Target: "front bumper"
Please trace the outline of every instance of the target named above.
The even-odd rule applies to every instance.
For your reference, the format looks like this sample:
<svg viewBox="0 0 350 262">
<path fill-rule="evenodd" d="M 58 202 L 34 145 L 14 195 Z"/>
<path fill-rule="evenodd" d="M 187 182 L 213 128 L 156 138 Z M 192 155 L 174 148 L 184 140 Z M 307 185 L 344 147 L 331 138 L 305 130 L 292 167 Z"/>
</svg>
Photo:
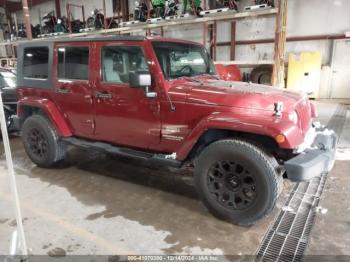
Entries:
<svg viewBox="0 0 350 262">
<path fill-rule="evenodd" d="M 324 173 L 328 172 L 333 168 L 334 162 L 334 158 L 336 149 L 337 141 L 337 137 L 335 133 L 331 130 L 324 129 L 316 131 L 315 138 L 311 146 L 299 154 L 295 157 L 285 162 L 284 165 L 288 179 L 293 182 L 297 182 L 306 181 L 311 179 Z"/>
</svg>

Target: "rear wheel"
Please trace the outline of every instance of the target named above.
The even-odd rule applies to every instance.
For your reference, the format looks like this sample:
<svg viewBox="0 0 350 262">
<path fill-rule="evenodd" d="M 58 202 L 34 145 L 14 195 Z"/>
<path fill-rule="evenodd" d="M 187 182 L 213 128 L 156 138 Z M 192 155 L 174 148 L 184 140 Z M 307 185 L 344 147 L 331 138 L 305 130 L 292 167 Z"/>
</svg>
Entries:
<svg viewBox="0 0 350 262">
<path fill-rule="evenodd" d="M 23 125 L 22 130 L 22 139 L 26 152 L 31 160 L 38 166 L 47 168 L 55 166 L 59 162 L 65 158 L 66 154 L 66 147 L 64 143 L 60 141 L 56 131 L 48 119 L 43 116 L 39 115 L 33 115 L 26 119 Z"/>
<path fill-rule="evenodd" d="M 271 157 L 256 146 L 245 141 L 239 140 L 232 139 L 215 142 L 202 151 L 195 166 L 195 182 L 198 193 L 200 197 L 211 213 L 220 218 L 240 225 L 250 225 L 271 212 L 276 202 L 281 189 L 281 178 L 277 173 L 277 163 L 275 159 Z"/>
</svg>

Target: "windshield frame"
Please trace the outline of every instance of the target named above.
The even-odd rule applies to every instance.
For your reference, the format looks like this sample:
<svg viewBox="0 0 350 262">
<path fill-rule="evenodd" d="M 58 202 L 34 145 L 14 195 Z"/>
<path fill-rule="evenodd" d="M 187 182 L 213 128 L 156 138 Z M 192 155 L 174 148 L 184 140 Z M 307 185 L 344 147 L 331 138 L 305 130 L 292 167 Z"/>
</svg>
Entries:
<svg viewBox="0 0 350 262">
<path fill-rule="evenodd" d="M 162 71 L 163 75 L 166 80 L 174 80 L 189 77 L 194 77 L 204 75 L 208 75 L 215 76 L 217 75 L 215 67 L 213 62 L 207 49 L 200 44 L 196 43 L 187 42 L 167 41 L 152 41 L 152 47 L 156 55 L 157 61 Z M 190 48 L 194 50 L 199 50 L 203 60 L 204 60 L 204 64 L 206 68 L 205 72 L 201 72 L 194 74 L 190 75 L 186 74 L 175 76 L 169 76 L 165 71 L 160 60 L 160 53 L 161 53 L 159 49 L 163 47 L 165 49 L 169 49 L 169 53 L 172 50 L 171 47 L 180 48 L 178 47 L 182 45 L 187 47 L 183 49 Z"/>
</svg>

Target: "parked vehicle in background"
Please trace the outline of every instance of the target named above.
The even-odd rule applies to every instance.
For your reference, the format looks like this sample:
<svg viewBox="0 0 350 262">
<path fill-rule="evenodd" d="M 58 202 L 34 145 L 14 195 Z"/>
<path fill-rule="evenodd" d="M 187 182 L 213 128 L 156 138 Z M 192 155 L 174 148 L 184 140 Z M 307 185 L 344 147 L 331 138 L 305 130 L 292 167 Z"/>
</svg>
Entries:
<svg viewBox="0 0 350 262">
<path fill-rule="evenodd" d="M 68 144 L 151 161 L 177 167 L 193 166 L 195 186 L 200 198 L 212 213 L 218 217 L 240 225 L 250 225 L 271 212 L 282 189 L 283 176 L 292 181 L 306 181 L 331 170 L 336 144 L 335 133 L 313 122 L 317 114 L 315 107 L 304 94 L 257 84 L 219 80 L 209 54 L 203 46 L 194 42 L 160 38 L 146 38 L 142 36 L 110 36 L 105 37 L 66 39 L 25 43 L 18 45 L 18 112 L 15 123 L 22 131 L 22 139 L 29 158 L 39 167 L 48 168 L 54 167 L 66 158 Z"/>
<path fill-rule="evenodd" d="M 14 128 L 13 121 L 13 116 L 15 116 L 17 111 L 17 106 L 16 85 L 16 75 L 12 72 L 8 70 L 4 69 L 0 69 L 0 90 L 2 97 L 7 127 L 9 132 L 17 130 Z"/>
<path fill-rule="evenodd" d="M 231 65 L 215 64 L 216 71 L 218 75 L 221 80 L 230 81 L 242 81 L 241 74 L 239 67 L 236 65 Z"/>
</svg>

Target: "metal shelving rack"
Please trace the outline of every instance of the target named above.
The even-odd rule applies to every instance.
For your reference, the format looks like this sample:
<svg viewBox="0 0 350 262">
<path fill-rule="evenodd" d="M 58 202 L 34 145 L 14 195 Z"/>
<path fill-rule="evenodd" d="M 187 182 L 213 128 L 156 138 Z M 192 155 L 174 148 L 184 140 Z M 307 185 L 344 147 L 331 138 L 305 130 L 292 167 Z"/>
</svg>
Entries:
<svg viewBox="0 0 350 262">
<path fill-rule="evenodd" d="M 241 66 L 250 66 L 266 64 L 274 67 L 273 71 L 272 84 L 275 86 L 284 86 L 284 71 L 285 53 L 286 31 L 287 0 L 277 0 L 277 8 L 270 8 L 253 11 L 241 12 L 237 13 L 233 11 L 230 11 L 217 15 L 201 17 L 194 17 L 183 19 L 177 19 L 169 21 L 165 20 L 155 23 L 139 23 L 134 25 L 111 29 L 104 29 L 96 31 L 91 31 L 79 33 L 65 34 L 44 38 L 31 39 L 30 41 L 39 41 L 56 38 L 66 37 L 80 37 L 99 34 L 127 34 L 143 32 L 147 35 L 151 35 L 153 30 L 160 30 L 160 35 L 163 36 L 165 29 L 176 26 L 183 26 L 197 24 L 203 24 L 203 44 L 207 47 L 207 41 L 209 38 L 210 46 L 210 52 L 213 59 L 216 63 L 229 64 L 235 64 Z M 236 21 L 247 19 L 255 19 L 268 16 L 276 16 L 275 41 L 274 56 L 274 60 L 246 61 L 236 61 L 235 58 L 236 26 Z M 231 61 L 216 61 L 217 37 L 217 23 L 225 21 L 231 22 L 230 60 Z M 19 43 L 29 41 L 27 40 L 19 40 L 0 43 L 0 45 L 11 45 L 15 46 Z"/>
</svg>

